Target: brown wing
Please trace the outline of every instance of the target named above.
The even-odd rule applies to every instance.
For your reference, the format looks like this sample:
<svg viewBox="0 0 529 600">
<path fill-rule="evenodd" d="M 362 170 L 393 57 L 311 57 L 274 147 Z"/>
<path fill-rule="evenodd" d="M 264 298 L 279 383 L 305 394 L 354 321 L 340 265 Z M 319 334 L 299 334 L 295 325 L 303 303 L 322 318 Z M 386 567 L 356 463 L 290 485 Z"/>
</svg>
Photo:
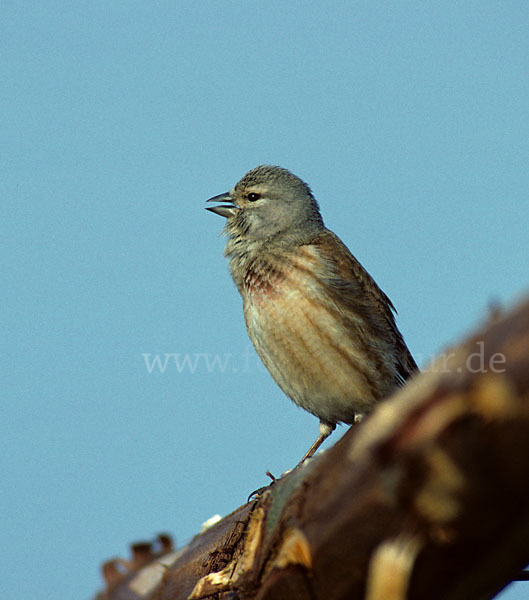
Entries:
<svg viewBox="0 0 529 600">
<path fill-rule="evenodd" d="M 394 314 L 396 310 L 388 297 L 379 287 L 374 280 L 338 237 L 329 230 L 325 229 L 319 233 L 311 240 L 310 244 L 316 247 L 321 257 L 333 267 L 331 271 L 336 275 L 326 282 L 330 289 L 336 290 L 336 297 L 340 299 L 340 303 L 346 303 L 354 311 L 361 314 L 366 322 L 373 328 L 373 334 L 383 336 L 394 348 L 398 374 L 401 384 L 419 369 L 406 345 L 402 336 L 396 325 Z"/>
</svg>

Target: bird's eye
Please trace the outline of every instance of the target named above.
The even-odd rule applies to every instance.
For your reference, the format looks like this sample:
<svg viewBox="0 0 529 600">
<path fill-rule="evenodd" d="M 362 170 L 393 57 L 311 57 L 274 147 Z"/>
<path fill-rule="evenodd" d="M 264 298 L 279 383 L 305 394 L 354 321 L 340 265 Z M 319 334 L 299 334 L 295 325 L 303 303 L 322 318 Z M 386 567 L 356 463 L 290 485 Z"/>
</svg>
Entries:
<svg viewBox="0 0 529 600">
<path fill-rule="evenodd" d="M 252 192 L 247 195 L 247 199 L 251 202 L 253 202 L 259 199 L 260 197 L 260 195 L 258 193 Z"/>
</svg>

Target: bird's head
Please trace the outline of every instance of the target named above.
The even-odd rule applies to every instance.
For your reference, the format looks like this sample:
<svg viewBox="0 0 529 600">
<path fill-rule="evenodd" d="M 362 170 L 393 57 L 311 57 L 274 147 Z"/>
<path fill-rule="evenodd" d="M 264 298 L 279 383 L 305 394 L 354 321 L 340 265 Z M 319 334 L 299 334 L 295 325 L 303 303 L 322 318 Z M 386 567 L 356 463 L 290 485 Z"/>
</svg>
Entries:
<svg viewBox="0 0 529 600">
<path fill-rule="evenodd" d="M 221 202 L 218 206 L 208 207 L 209 210 L 228 219 L 225 230 L 230 237 L 238 237 L 254 241 L 262 241 L 278 239 L 302 239 L 317 232 L 324 227 L 317 203 L 308 185 L 285 168 L 264 165 L 256 167 L 244 175 L 242 179 L 228 192 L 211 198 L 207 202 Z"/>
</svg>

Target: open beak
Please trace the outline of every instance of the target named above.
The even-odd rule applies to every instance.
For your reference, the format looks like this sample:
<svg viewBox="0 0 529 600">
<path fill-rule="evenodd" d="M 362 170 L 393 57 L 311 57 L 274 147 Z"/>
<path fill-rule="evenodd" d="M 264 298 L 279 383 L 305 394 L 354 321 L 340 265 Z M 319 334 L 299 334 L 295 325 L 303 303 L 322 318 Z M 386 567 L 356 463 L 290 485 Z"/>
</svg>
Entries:
<svg viewBox="0 0 529 600">
<path fill-rule="evenodd" d="M 231 204 L 222 204 L 218 206 L 210 207 L 206 207 L 206 209 L 214 213 L 227 218 L 234 216 L 239 209 L 235 206 L 229 192 L 227 192 L 222 194 L 215 196 L 207 200 L 207 202 L 228 202 Z"/>
</svg>

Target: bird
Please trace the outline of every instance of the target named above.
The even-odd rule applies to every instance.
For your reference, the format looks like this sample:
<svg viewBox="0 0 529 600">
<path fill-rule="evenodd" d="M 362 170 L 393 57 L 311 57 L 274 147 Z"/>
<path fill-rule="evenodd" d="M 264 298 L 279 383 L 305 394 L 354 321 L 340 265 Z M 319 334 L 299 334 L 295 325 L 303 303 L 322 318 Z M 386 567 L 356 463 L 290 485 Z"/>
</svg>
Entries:
<svg viewBox="0 0 529 600">
<path fill-rule="evenodd" d="M 285 168 L 277 166 L 261 165 L 247 172 L 230 191 L 215 196 L 206 201 L 220 204 L 205 208 L 227 220 L 223 232 L 227 239 L 225 253 L 233 280 L 242 298 L 244 318 L 248 334 L 258 355 L 279 387 L 294 403 L 319 419 L 319 435 L 299 462 L 298 466 L 311 458 L 339 423 L 353 424 L 372 411 L 375 405 L 408 380 L 419 369 L 396 325 L 394 305 L 337 235 L 325 227 L 318 204 L 308 184 Z"/>
</svg>

